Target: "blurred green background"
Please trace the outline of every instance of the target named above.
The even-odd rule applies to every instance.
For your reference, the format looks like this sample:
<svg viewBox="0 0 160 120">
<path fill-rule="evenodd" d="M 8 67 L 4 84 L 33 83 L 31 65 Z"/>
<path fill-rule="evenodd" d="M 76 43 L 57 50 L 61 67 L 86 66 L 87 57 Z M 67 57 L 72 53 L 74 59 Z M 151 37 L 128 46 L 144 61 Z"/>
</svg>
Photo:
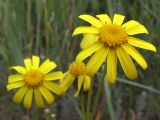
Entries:
<svg viewBox="0 0 160 120">
<path fill-rule="evenodd" d="M 157 90 L 160 89 L 160 22 L 160 0 L 0 0 L 0 74 L 0 120 L 81 120 L 81 112 L 79 98 L 73 98 L 74 88 L 72 88 L 54 104 L 42 110 L 36 109 L 34 107 L 30 110 L 25 110 L 22 105 L 17 105 L 12 102 L 12 98 L 15 92 L 6 92 L 7 77 L 10 72 L 9 67 L 13 65 L 23 65 L 23 58 L 33 55 L 39 55 L 42 60 L 48 58 L 48 57 L 55 61 L 58 65 L 58 69 L 65 72 L 69 63 L 73 61 L 76 55 L 80 51 L 79 44 L 82 36 L 71 37 L 74 27 L 84 24 L 78 17 L 81 14 L 87 13 L 93 15 L 104 13 L 108 13 L 111 17 L 115 13 L 124 14 L 126 17 L 125 21 L 132 19 L 136 20 L 145 25 L 150 34 L 148 35 L 138 35 L 139 38 L 142 38 L 154 44 L 157 48 L 157 54 L 147 51 L 140 50 L 146 59 L 148 64 L 148 69 L 144 71 L 135 63 L 138 69 L 139 77 L 133 82 L 139 83 L 148 87 L 143 86 L 144 88 L 135 84 L 126 82 L 125 77 L 120 67 L 119 68 L 117 84 L 111 86 L 110 89 L 111 96 L 107 96 L 104 89 L 97 108 L 96 120 L 109 120 L 113 119 L 111 113 L 114 114 L 116 120 L 160 120 L 160 92 Z M 94 81 L 93 90 L 92 102 L 94 102 L 94 97 L 97 91 L 99 75 L 97 75 Z M 111 107 L 107 103 L 107 98 L 111 99 Z M 85 100 L 88 94 L 84 94 Z M 112 108 L 115 110 L 110 110 Z"/>
</svg>

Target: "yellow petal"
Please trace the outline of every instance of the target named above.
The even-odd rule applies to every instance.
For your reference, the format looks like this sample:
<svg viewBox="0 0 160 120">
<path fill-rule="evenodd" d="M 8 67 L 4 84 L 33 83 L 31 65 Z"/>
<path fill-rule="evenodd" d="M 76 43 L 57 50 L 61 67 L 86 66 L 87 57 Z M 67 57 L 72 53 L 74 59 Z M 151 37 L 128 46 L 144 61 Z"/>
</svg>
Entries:
<svg viewBox="0 0 160 120">
<path fill-rule="evenodd" d="M 64 79 L 69 73 L 69 71 L 68 71 L 63 74 L 63 78 L 61 80 L 60 78 L 60 83 L 62 83 Z"/>
<path fill-rule="evenodd" d="M 54 72 L 46 74 L 44 77 L 45 80 L 56 80 L 64 78 L 63 77 L 63 73 L 60 71 L 56 71 L 58 72 Z"/>
<path fill-rule="evenodd" d="M 133 37 L 128 37 L 128 43 L 136 47 L 142 48 L 143 49 L 150 50 L 156 52 L 156 50 L 155 46 L 150 43 L 140 39 Z"/>
<path fill-rule="evenodd" d="M 24 98 L 24 103 L 23 101 L 24 106 L 26 109 L 30 109 L 32 104 L 33 92 L 33 88 L 28 88 L 28 90 L 27 90 L 25 95 Z"/>
<path fill-rule="evenodd" d="M 13 89 L 18 88 L 24 86 L 25 82 L 23 81 L 19 81 L 21 82 L 17 82 L 11 83 L 7 85 L 7 89 L 8 91 Z"/>
<path fill-rule="evenodd" d="M 103 47 L 96 52 L 95 53 L 91 58 L 87 64 L 86 67 L 87 73 L 92 76 L 96 73 L 101 66 L 105 60 L 107 56 L 108 52 L 108 48 L 107 47 Z"/>
<path fill-rule="evenodd" d="M 114 84 L 116 80 L 117 70 L 117 57 L 116 50 L 112 49 L 110 49 L 108 53 L 107 62 L 107 82 L 110 84 Z"/>
<path fill-rule="evenodd" d="M 114 14 L 113 21 L 114 25 L 115 24 L 121 25 L 123 23 L 125 16 L 118 14 Z"/>
<path fill-rule="evenodd" d="M 57 65 L 53 62 L 52 63 L 49 59 L 47 60 L 40 66 L 39 70 L 44 74 L 48 73 L 49 72 L 55 68 L 56 68 Z"/>
<path fill-rule="evenodd" d="M 143 26 L 143 25 L 136 21 L 132 20 L 129 21 L 122 25 L 122 26 L 126 31 L 128 34 L 129 35 L 133 35 L 143 33 L 149 34 L 148 33 L 147 29 Z"/>
<path fill-rule="evenodd" d="M 30 70 L 32 66 L 32 64 L 31 59 L 25 59 L 24 62 L 26 69 L 26 70 Z"/>
<path fill-rule="evenodd" d="M 39 87 L 40 92 L 45 99 L 48 103 L 49 104 L 53 103 L 54 101 L 54 97 L 50 91 L 46 88 L 44 86 L 40 86 L 42 87 Z"/>
<path fill-rule="evenodd" d="M 83 87 L 83 91 L 85 92 L 88 91 L 91 86 L 91 78 L 89 76 L 85 76 Z"/>
<path fill-rule="evenodd" d="M 24 80 L 24 76 L 22 75 L 17 74 L 15 75 L 10 75 L 8 79 L 8 83 L 11 83 L 20 81 Z"/>
<path fill-rule="evenodd" d="M 77 27 L 73 32 L 72 36 L 79 34 L 86 33 L 98 34 L 99 32 L 99 30 L 97 28 L 89 26 L 79 26 L 81 27 Z"/>
<path fill-rule="evenodd" d="M 37 56 L 32 56 L 32 69 L 38 69 L 39 68 L 40 58 Z"/>
<path fill-rule="evenodd" d="M 60 95 L 64 92 L 63 91 L 60 86 L 61 85 L 58 85 L 52 82 L 48 81 L 43 83 L 45 84 L 44 85 L 45 87 L 58 95 Z"/>
<path fill-rule="evenodd" d="M 90 34 L 85 34 L 81 42 L 80 47 L 83 49 L 85 49 L 91 45 L 98 41 L 99 37 L 98 35 Z"/>
<path fill-rule="evenodd" d="M 79 18 L 81 18 L 81 19 L 86 21 L 92 25 L 98 28 L 101 28 L 103 26 L 102 22 L 97 19 L 94 17 L 90 15 L 84 14 L 85 15 L 80 15 Z"/>
<path fill-rule="evenodd" d="M 10 68 L 13 69 L 17 71 L 17 72 L 21 74 L 25 74 L 26 73 L 26 69 L 24 67 L 18 66 L 14 66 Z"/>
<path fill-rule="evenodd" d="M 144 69 L 148 68 L 147 67 L 147 64 L 144 58 L 143 57 L 135 48 L 128 44 L 124 44 L 123 46 L 122 44 L 123 49 L 131 56 L 134 58 L 132 59 L 135 59 L 140 66 Z"/>
<path fill-rule="evenodd" d="M 100 14 L 95 16 L 100 19 L 104 24 L 110 24 L 111 22 L 111 21 L 110 17 L 106 14 Z"/>
<path fill-rule="evenodd" d="M 117 54 L 122 67 L 124 72 L 128 78 L 133 79 L 135 79 L 137 76 L 137 71 L 133 63 L 133 62 L 128 54 L 120 47 L 118 48 L 117 49 Z"/>
<path fill-rule="evenodd" d="M 78 89 L 76 93 L 75 92 L 74 97 L 77 97 L 78 96 L 81 89 L 82 83 L 83 85 L 84 77 L 85 76 L 79 76 L 78 79 Z"/>
<path fill-rule="evenodd" d="M 66 92 L 72 84 L 75 78 L 74 76 L 69 73 L 67 73 L 64 77 L 60 85 L 63 90 L 63 92 Z"/>
<path fill-rule="evenodd" d="M 27 88 L 28 87 L 24 86 L 20 88 L 16 93 L 13 98 L 13 101 L 18 104 L 21 103 L 22 99 L 23 99 L 25 94 L 27 90 Z"/>
<path fill-rule="evenodd" d="M 91 46 L 83 50 L 77 55 L 76 60 L 76 61 L 81 62 L 82 61 L 95 52 L 100 49 L 103 45 L 102 43 L 98 42 L 91 45 Z"/>
<path fill-rule="evenodd" d="M 42 96 L 38 88 L 35 88 L 34 91 L 35 101 L 37 106 L 41 108 L 44 108 L 45 106 L 45 104 Z"/>
</svg>

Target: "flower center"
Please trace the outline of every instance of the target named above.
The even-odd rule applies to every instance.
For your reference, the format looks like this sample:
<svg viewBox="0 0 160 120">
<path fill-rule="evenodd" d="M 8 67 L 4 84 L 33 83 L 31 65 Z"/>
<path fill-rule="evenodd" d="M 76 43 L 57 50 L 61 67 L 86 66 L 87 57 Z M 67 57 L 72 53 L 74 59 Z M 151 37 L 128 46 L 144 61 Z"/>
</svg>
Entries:
<svg viewBox="0 0 160 120">
<path fill-rule="evenodd" d="M 70 64 L 69 67 L 69 72 L 75 76 L 76 76 L 76 77 L 80 75 L 84 75 L 86 70 L 85 71 L 86 67 L 85 69 L 85 64 L 82 62 L 74 62 Z"/>
<path fill-rule="evenodd" d="M 24 78 L 27 85 L 31 87 L 37 87 L 41 85 L 43 81 L 43 74 L 38 70 L 30 70 L 32 71 L 28 71 L 25 75 Z"/>
<path fill-rule="evenodd" d="M 106 25 L 100 29 L 100 41 L 104 43 L 105 44 L 110 47 L 114 47 L 114 48 L 119 46 L 124 43 L 127 43 L 127 36 L 128 36 L 125 30 L 125 29 L 118 25 L 114 24 L 110 24 Z"/>
</svg>

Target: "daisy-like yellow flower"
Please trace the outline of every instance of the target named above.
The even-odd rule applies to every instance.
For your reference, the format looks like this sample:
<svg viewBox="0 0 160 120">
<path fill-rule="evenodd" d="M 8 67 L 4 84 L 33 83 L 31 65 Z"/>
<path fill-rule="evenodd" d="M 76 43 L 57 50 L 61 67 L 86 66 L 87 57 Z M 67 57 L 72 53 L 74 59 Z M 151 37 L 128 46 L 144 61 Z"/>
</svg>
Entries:
<svg viewBox="0 0 160 120">
<path fill-rule="evenodd" d="M 90 87 L 91 82 L 91 78 L 89 77 L 87 73 L 85 64 L 82 62 L 78 62 L 74 61 L 74 62 L 70 64 L 68 69 L 69 69 L 64 76 L 64 77 L 61 82 L 61 86 L 65 92 L 68 89 L 77 78 L 78 82 L 77 80 L 78 85 L 78 89 L 76 93 L 73 95 L 76 97 L 78 96 L 81 89 L 82 88 L 84 92 L 88 91 Z"/>
<path fill-rule="evenodd" d="M 96 15 L 97 18 L 94 17 L 90 15 L 84 14 L 85 15 L 80 15 L 79 18 L 86 21 L 92 25 L 90 26 L 82 26 L 78 27 L 74 30 L 73 35 L 82 34 L 84 34 L 84 37 L 81 43 L 81 46 L 83 49 L 78 55 L 76 59 L 78 61 L 82 61 L 88 57 L 91 56 L 91 58 L 87 64 L 86 69 L 91 76 L 95 74 L 103 63 L 104 62 L 108 63 L 107 64 L 107 81 L 112 84 L 114 83 L 116 79 L 117 69 L 117 55 L 124 72 L 128 78 L 133 79 L 137 77 L 137 71 L 133 62 L 131 58 L 132 57 L 143 69 L 147 69 L 147 64 L 145 60 L 142 56 L 134 47 L 138 47 L 144 49 L 150 50 L 152 51 L 156 51 L 156 48 L 151 44 L 143 40 L 133 37 L 131 36 L 137 34 L 144 33 L 148 34 L 147 30 L 143 25 L 136 21 L 132 20 L 129 21 L 123 24 L 123 23 L 125 16 L 117 14 L 114 14 L 113 21 L 111 21 L 110 17 L 106 14 L 104 14 Z"/>
<path fill-rule="evenodd" d="M 8 78 L 8 81 L 7 90 L 11 90 L 14 89 L 19 88 L 19 89 L 16 93 L 13 98 L 13 101 L 16 103 L 21 103 L 22 99 L 23 101 L 24 107 L 28 109 L 31 108 L 32 100 L 34 95 L 35 101 L 38 107 L 42 108 L 46 107 L 45 106 L 44 98 L 48 104 L 49 104 L 53 103 L 54 99 L 52 92 L 58 95 L 61 95 L 63 91 L 62 90 L 59 85 L 50 81 L 54 80 L 52 81 L 56 80 L 64 78 L 63 77 L 63 75 L 61 71 L 54 72 L 48 73 L 51 71 L 56 68 L 57 65 L 53 62 L 48 59 L 42 64 L 39 67 L 40 62 L 40 58 L 37 56 L 32 56 L 32 60 L 28 58 L 24 60 L 25 67 L 20 66 L 16 66 L 10 67 L 13 69 L 17 71 L 19 73 L 12 75 L 11 74 Z"/>
</svg>

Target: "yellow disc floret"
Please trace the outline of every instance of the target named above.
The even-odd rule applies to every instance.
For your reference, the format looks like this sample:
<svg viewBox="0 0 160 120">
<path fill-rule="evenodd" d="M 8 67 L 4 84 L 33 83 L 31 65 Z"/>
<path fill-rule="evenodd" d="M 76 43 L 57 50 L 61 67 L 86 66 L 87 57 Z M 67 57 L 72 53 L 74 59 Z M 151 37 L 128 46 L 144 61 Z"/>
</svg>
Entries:
<svg viewBox="0 0 160 120">
<path fill-rule="evenodd" d="M 30 71 L 29 71 L 25 74 L 24 79 L 26 83 L 29 87 L 37 87 L 41 85 L 43 81 L 43 74 L 38 70 L 32 70 Z"/>
<path fill-rule="evenodd" d="M 86 67 L 85 69 L 85 64 L 82 62 L 74 62 L 70 64 L 69 67 L 69 72 L 75 76 L 76 76 L 76 77 L 80 75 L 84 75 L 86 70 L 85 71 Z"/>
<path fill-rule="evenodd" d="M 125 30 L 125 29 L 120 26 L 116 24 L 109 24 L 107 25 L 106 25 L 100 29 L 100 41 L 101 41 L 106 45 L 110 47 L 117 47 L 121 45 L 122 44 L 127 42 L 127 36 L 128 36 Z"/>
</svg>

